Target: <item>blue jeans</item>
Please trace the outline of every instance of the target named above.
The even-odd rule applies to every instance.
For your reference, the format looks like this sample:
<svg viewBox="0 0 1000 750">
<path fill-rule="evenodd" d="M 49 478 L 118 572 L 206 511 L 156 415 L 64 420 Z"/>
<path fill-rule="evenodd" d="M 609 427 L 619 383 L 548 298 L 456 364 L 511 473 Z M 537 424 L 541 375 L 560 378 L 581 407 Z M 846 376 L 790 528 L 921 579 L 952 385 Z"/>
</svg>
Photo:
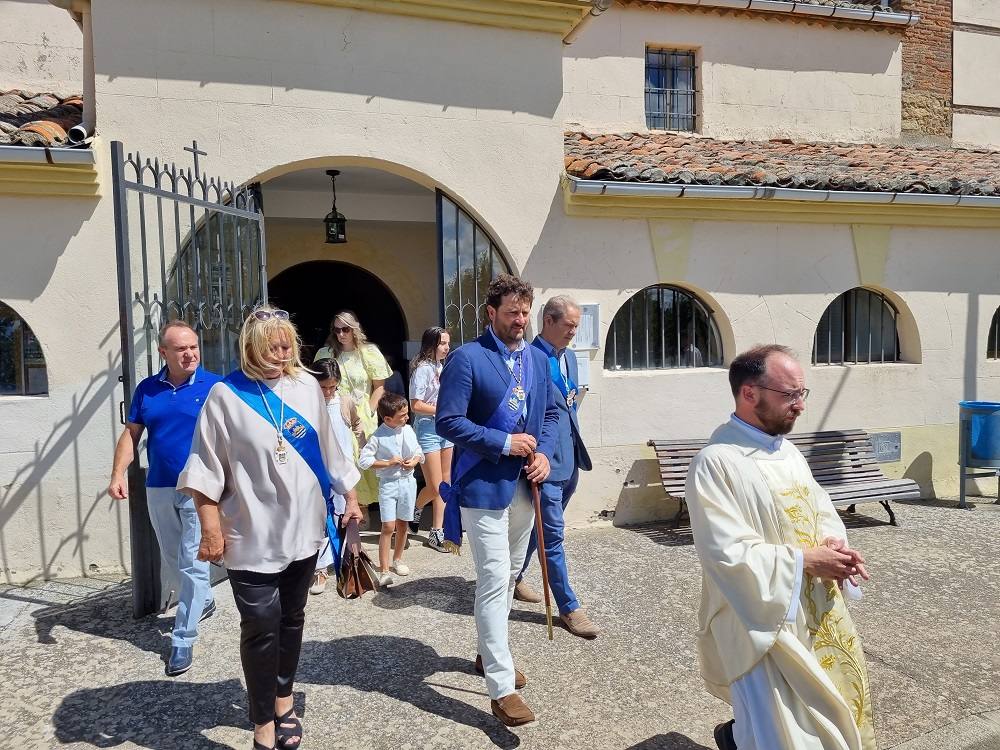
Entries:
<svg viewBox="0 0 1000 750">
<path fill-rule="evenodd" d="M 172 487 L 147 487 L 147 503 L 150 520 L 159 544 L 164 572 L 178 584 L 178 602 L 172 638 L 172 646 L 192 646 L 197 637 L 198 624 L 204 610 L 213 600 L 210 582 L 210 563 L 196 560 L 201 536 L 200 524 L 193 497 L 176 492 Z"/>
<path fill-rule="evenodd" d="M 550 588 L 561 615 L 565 615 L 581 607 L 569 583 L 566 557 L 564 551 L 564 519 L 563 512 L 577 487 L 579 471 L 575 470 L 568 480 L 560 482 L 544 482 L 541 486 L 541 511 Z M 533 527 L 524 564 L 518 578 L 520 582 L 537 548 L 537 534 Z"/>
</svg>

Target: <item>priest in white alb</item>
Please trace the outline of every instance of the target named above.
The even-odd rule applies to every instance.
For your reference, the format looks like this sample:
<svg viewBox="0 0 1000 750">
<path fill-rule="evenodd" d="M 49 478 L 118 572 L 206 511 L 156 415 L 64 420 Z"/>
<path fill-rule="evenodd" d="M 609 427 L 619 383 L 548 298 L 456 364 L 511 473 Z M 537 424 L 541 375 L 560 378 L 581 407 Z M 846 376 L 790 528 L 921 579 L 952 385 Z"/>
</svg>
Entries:
<svg viewBox="0 0 1000 750">
<path fill-rule="evenodd" d="M 826 492 L 817 484 L 802 453 L 785 438 L 804 409 L 807 395 L 802 369 L 788 348 L 769 344 L 740 354 L 730 365 L 729 378 L 736 404 L 733 416 L 713 433 L 708 445 L 694 457 L 688 474 L 685 496 L 689 509 L 696 550 L 703 568 L 703 587 L 699 618 L 698 649 L 702 672 L 709 692 L 733 705 L 734 721 L 716 727 L 715 738 L 721 750 L 875 750 L 870 688 L 861 643 L 844 599 L 861 596 L 857 584 L 868 577 L 862 554 L 848 546 L 846 531 Z"/>
</svg>

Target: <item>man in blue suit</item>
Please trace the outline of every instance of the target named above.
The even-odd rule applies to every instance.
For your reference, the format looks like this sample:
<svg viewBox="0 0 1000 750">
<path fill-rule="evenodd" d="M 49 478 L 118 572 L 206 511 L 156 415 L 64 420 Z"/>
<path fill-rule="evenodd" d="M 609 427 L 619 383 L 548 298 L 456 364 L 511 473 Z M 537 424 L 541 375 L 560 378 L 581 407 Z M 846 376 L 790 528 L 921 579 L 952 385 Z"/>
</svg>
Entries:
<svg viewBox="0 0 1000 750">
<path fill-rule="evenodd" d="M 541 334 L 531 342 L 547 357 L 551 389 L 558 408 L 559 417 L 555 452 L 550 463 L 551 471 L 541 488 L 541 503 L 546 557 L 548 563 L 549 583 L 563 623 L 572 634 L 587 639 L 596 638 L 600 631 L 581 606 L 569 582 L 566 558 L 563 546 L 564 534 L 564 511 L 577 486 L 580 470 L 591 471 L 592 463 L 581 436 L 577 415 L 579 390 L 576 357 L 566 350 L 580 323 L 580 308 L 570 297 L 562 295 L 549 299 L 542 311 L 543 324 Z M 524 564 L 514 591 L 515 599 L 528 602 L 539 602 L 543 599 L 522 579 L 537 545 L 536 535 L 533 531 Z"/>
<path fill-rule="evenodd" d="M 508 623 L 516 575 L 522 569 L 534 518 L 529 482 L 541 483 L 549 476 L 559 414 L 549 384 L 547 359 L 538 348 L 526 345 L 524 337 L 533 298 L 533 287 L 516 277 L 502 274 L 491 282 L 485 299 L 490 325 L 481 337 L 453 351 L 442 371 L 436 416 L 436 433 L 455 444 L 450 485 L 442 484 L 442 495 L 446 498 L 445 531 L 446 543 L 461 544 L 462 526 L 467 533 L 477 574 L 474 612 L 478 635 L 477 670 L 485 676 L 493 713 L 507 726 L 521 726 L 535 721 L 535 715 L 516 691 L 525 685 L 526 677 L 515 669 L 508 642 Z"/>
</svg>

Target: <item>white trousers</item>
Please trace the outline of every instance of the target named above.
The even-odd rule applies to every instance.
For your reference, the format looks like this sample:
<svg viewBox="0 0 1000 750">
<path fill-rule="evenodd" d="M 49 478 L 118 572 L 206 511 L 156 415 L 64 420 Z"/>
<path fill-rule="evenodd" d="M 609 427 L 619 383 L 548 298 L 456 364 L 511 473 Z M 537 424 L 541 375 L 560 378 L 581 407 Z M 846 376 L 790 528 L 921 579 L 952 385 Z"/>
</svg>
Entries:
<svg viewBox="0 0 1000 750">
<path fill-rule="evenodd" d="M 518 483 L 514 498 L 510 506 L 503 510 L 487 510 L 462 507 L 461 511 L 463 527 L 467 535 L 477 575 L 474 613 L 478 637 L 478 651 L 482 658 L 489 696 L 495 700 L 514 692 L 514 666 L 508 639 L 508 619 L 512 604 L 516 577 L 522 568 L 534 519 L 534 513 L 527 481 L 522 479 Z"/>
</svg>

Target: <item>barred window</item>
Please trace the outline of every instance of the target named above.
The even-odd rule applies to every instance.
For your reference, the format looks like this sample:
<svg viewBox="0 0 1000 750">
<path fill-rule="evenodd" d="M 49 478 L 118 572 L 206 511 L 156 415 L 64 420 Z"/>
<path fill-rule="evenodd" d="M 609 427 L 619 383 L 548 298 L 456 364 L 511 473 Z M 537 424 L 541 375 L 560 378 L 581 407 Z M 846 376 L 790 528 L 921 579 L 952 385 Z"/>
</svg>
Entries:
<svg viewBox="0 0 1000 750">
<path fill-rule="evenodd" d="M 847 291 L 836 298 L 823 313 L 815 333 L 812 362 L 818 365 L 833 365 L 896 362 L 900 360 L 900 353 L 897 326 L 898 310 L 882 293 L 858 287 Z"/>
<path fill-rule="evenodd" d="M 696 131 L 696 82 L 695 55 L 693 51 L 646 48 L 645 100 L 647 127 L 651 129 L 686 131 Z"/>
<path fill-rule="evenodd" d="M 667 285 L 655 285 L 642 290 L 629 299 L 618 311 L 609 330 L 605 351 L 605 369 L 615 371 L 722 366 L 723 358 L 720 335 L 710 309 L 697 298 L 685 290 Z"/>
<path fill-rule="evenodd" d="M 0 301 L 0 396 L 9 395 L 45 395 L 48 391 L 46 364 L 39 341 L 25 322 L 12 308 Z"/>
<path fill-rule="evenodd" d="M 987 359 L 1000 359 L 1000 307 L 995 312 L 992 319 L 989 331 L 987 343 Z"/>
</svg>

